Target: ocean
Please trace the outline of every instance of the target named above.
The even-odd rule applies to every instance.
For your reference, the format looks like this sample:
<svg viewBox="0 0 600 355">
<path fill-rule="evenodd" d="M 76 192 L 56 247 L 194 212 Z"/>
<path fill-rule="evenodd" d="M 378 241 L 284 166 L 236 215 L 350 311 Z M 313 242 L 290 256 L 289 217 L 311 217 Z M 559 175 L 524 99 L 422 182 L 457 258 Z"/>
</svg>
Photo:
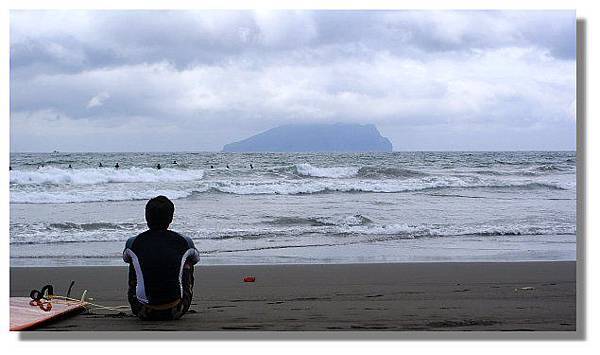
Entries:
<svg viewBox="0 0 600 355">
<path fill-rule="evenodd" d="M 193 239 L 202 256 L 202 264 L 354 263 L 456 261 L 576 260 L 576 152 L 394 152 L 385 153 L 11 153 L 10 181 L 10 262 L 12 266 L 122 265 L 121 255 L 126 239 L 145 230 L 144 205 L 149 198 L 163 194 L 172 199 L 176 207 L 172 229 Z"/>
</svg>

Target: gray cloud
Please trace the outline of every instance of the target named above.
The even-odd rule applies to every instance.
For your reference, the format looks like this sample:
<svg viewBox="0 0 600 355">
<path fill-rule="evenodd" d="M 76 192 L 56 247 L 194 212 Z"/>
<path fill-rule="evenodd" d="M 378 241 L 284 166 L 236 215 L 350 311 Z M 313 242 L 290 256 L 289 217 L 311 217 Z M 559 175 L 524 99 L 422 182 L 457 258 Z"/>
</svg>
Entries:
<svg viewBox="0 0 600 355">
<path fill-rule="evenodd" d="M 231 141 L 283 123 L 313 121 L 375 122 L 398 149 L 454 149 L 506 149 L 506 139 L 474 139 L 468 130 L 478 131 L 477 137 L 490 137 L 511 131 L 509 145 L 517 149 L 550 149 L 574 149 L 575 51 L 575 15 L 573 11 L 500 12 L 496 11 L 437 12 L 423 11 L 294 11 L 279 12 L 223 11 L 65 11 L 12 11 L 11 22 L 11 150 L 214 150 Z M 402 132 L 420 132 L 422 148 Z M 159 137 L 151 145 L 140 138 L 146 134 Z M 455 137 L 462 136 L 469 144 L 458 144 Z M 564 132 L 564 139 L 557 139 L 558 132 Z"/>
</svg>

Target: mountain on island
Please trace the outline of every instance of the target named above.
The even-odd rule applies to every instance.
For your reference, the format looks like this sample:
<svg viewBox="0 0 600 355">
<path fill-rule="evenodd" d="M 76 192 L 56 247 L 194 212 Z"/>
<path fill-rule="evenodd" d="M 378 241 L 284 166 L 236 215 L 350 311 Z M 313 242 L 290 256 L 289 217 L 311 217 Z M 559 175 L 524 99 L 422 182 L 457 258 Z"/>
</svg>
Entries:
<svg viewBox="0 0 600 355">
<path fill-rule="evenodd" d="M 304 124 L 279 126 L 237 142 L 226 144 L 223 148 L 223 152 L 388 152 L 392 151 L 392 144 L 388 139 L 382 136 L 374 124 L 347 124 L 337 123 L 335 124 Z"/>
</svg>

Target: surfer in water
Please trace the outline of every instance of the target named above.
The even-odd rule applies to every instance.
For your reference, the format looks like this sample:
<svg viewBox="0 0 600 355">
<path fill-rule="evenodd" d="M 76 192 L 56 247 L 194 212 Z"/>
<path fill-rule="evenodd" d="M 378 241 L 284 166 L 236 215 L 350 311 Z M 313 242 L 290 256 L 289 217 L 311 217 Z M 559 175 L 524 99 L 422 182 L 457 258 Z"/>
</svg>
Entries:
<svg viewBox="0 0 600 355">
<path fill-rule="evenodd" d="M 100 162 L 98 167 L 100 168 L 104 167 L 103 166 L 102 162 Z"/>
<path fill-rule="evenodd" d="M 175 159 L 172 164 L 174 165 L 178 165 L 177 161 Z"/>
<path fill-rule="evenodd" d="M 114 169 L 118 169 L 120 167 L 118 162 L 117 162 L 114 167 L 116 168 Z"/>
<path fill-rule="evenodd" d="M 156 167 L 157 170 L 160 170 L 161 168 L 161 166 L 159 162 Z"/>
<path fill-rule="evenodd" d="M 194 278 L 193 273 L 195 264 L 199 261 L 199 253 L 191 239 L 168 229 L 172 221 L 174 212 L 174 205 L 166 196 L 158 196 L 148 201 L 145 210 L 145 217 L 149 229 L 135 237 L 130 238 L 127 242 L 123 254 L 123 260 L 129 264 L 129 283 L 128 298 L 132 312 L 141 319 L 148 320 L 165 320 L 178 319 L 187 312 L 192 302 Z"/>
</svg>

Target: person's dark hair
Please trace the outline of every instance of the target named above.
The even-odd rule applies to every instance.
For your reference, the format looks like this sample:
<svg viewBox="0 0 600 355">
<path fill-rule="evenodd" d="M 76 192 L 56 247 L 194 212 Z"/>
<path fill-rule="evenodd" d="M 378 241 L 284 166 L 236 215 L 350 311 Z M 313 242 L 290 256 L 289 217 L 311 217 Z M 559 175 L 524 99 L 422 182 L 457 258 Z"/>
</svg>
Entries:
<svg viewBox="0 0 600 355">
<path fill-rule="evenodd" d="M 169 225 L 172 221 L 175 208 L 173 203 L 166 197 L 161 195 L 154 198 L 150 199 L 146 205 L 145 210 L 145 216 L 148 227 L 152 230 L 161 229 L 167 229 Z"/>
</svg>

